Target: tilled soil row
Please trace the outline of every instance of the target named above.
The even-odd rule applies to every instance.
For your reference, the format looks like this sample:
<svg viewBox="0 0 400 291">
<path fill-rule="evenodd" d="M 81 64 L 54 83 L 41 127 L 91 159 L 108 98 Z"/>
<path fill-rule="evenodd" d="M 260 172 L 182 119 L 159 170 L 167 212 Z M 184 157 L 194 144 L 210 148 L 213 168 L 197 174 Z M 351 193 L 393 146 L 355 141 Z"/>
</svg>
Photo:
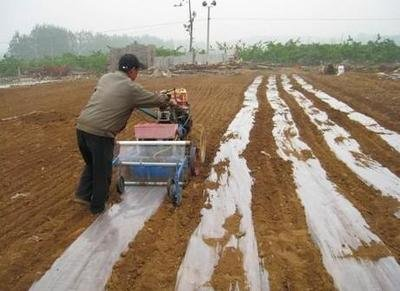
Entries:
<svg viewBox="0 0 400 291">
<path fill-rule="evenodd" d="M 399 260 L 400 250 L 398 247 L 400 244 L 400 225 L 399 221 L 393 214 L 399 206 L 399 202 L 392 198 L 382 196 L 380 192 L 373 189 L 362 182 L 345 164 L 338 160 L 333 152 L 331 152 L 321 133 L 309 119 L 302 109 L 291 96 L 284 91 L 280 82 L 278 82 L 279 93 L 281 97 L 289 106 L 295 122 L 302 138 L 311 148 L 325 170 L 330 180 L 338 186 L 339 190 L 361 213 L 364 218 L 370 226 L 372 231 L 381 238 L 381 239 L 390 250 L 395 258 Z M 370 260 L 376 259 L 376 254 L 370 253 Z"/>
<path fill-rule="evenodd" d="M 271 290 L 302 290 L 315 289 L 317 285 L 319 290 L 334 290 L 332 279 L 323 266 L 320 252 L 313 242 L 308 231 L 303 207 L 296 193 L 291 164 L 278 157 L 276 144 L 272 135 L 273 123 L 272 119 L 273 111 L 266 98 L 266 83 L 268 76 L 265 76 L 258 93 L 259 109 L 256 115 L 255 124 L 250 136 L 250 142 L 244 154 L 254 180 L 254 184 L 252 188 L 252 207 L 254 224 L 260 256 L 264 258 L 264 265 L 268 272 Z"/>
<path fill-rule="evenodd" d="M 302 76 L 317 89 L 322 90 L 347 104 L 357 111 L 367 115 L 373 118 L 386 128 L 400 132 L 399 111 L 400 113 L 400 85 L 398 81 L 394 80 L 379 79 L 376 74 L 358 73 L 351 72 L 341 76 L 333 76 L 310 73 L 301 73 Z"/>
<path fill-rule="evenodd" d="M 292 77 L 291 82 L 294 89 L 300 92 L 309 99 L 320 109 L 326 112 L 331 120 L 347 130 L 359 143 L 362 151 L 386 167 L 395 174 L 400 177 L 400 154 L 376 134 L 368 130 L 364 126 L 357 122 L 350 120 L 346 114 L 337 110 L 332 109 L 329 105 L 322 101 L 314 95 L 301 88 L 301 87 Z"/>
</svg>

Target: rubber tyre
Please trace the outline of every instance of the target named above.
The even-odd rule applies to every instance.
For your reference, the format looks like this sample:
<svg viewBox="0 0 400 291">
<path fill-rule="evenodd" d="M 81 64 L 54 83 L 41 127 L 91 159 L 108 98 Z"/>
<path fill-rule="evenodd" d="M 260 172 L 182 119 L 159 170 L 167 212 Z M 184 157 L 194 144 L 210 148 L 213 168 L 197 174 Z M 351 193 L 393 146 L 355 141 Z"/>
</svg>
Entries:
<svg viewBox="0 0 400 291">
<path fill-rule="evenodd" d="M 189 162 L 189 166 L 190 174 L 193 176 L 197 176 L 199 170 L 196 168 L 198 168 L 196 164 L 197 162 L 197 156 L 196 154 L 197 150 L 195 146 L 191 146 L 190 151 Z"/>
<path fill-rule="evenodd" d="M 119 194 L 123 194 L 125 190 L 125 182 L 123 176 L 120 176 L 117 181 L 116 187 Z"/>
<path fill-rule="evenodd" d="M 172 203 L 174 200 L 173 194 L 175 189 L 175 187 L 174 181 L 171 177 L 169 180 L 168 178 L 167 185 L 167 194 L 168 198 Z"/>
</svg>

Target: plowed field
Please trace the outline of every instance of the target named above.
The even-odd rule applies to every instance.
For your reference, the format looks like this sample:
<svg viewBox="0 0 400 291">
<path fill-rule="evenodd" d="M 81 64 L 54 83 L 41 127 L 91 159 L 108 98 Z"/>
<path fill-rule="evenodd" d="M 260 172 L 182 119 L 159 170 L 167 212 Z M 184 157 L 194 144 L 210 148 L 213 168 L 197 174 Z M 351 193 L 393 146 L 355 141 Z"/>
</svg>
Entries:
<svg viewBox="0 0 400 291">
<path fill-rule="evenodd" d="M 202 219 L 202 210 L 214 207 L 208 198 L 208 190 L 214 187 L 207 180 L 212 169 L 220 176 L 228 166 L 211 165 L 220 145 L 230 138 L 225 135 L 229 125 L 243 106 L 244 93 L 257 75 L 263 77 L 256 94 L 258 104 L 247 147 L 240 156 L 247 163 L 253 182 L 251 189 L 251 213 L 259 259 L 268 274 L 267 283 L 271 290 L 331 290 L 344 287 L 329 262 L 329 257 L 324 248 L 324 237 L 320 237 L 312 206 L 299 190 L 304 188 L 296 177 L 293 158 L 305 163 L 317 160 L 326 173 L 326 179 L 359 216 L 360 227 L 370 231 L 376 237 L 370 241 L 360 238 L 360 244 L 347 244 L 346 237 L 341 241 L 343 250 L 338 258 L 344 260 L 349 258 L 375 263 L 385 258 L 394 258 L 394 266 L 400 262 L 400 219 L 394 215 L 400 210 L 400 184 L 396 184 L 400 176 L 400 154 L 377 134 L 351 119 L 344 113 L 334 109 L 301 86 L 291 74 L 287 74 L 293 89 L 312 102 L 317 110 L 324 111 L 329 119 L 326 123 L 313 121 L 281 79 L 281 72 L 265 72 L 244 71 L 233 75 L 215 75 L 209 74 L 138 80 L 146 89 L 155 90 L 182 86 L 188 90 L 195 124 L 202 124 L 207 130 L 207 156 L 200 175 L 191 180 L 184 190 L 182 206 L 175 208 L 166 200 L 139 232 L 114 267 L 107 284 L 108 290 L 172 290 L 176 287 L 177 275 L 187 250 L 190 238 Z M 83 163 L 76 144 L 75 131 L 75 120 L 95 86 L 95 80 L 80 80 L 17 88 L 0 89 L 0 273 L 0 290 L 26 290 L 48 270 L 54 262 L 65 250 L 96 218 L 83 206 L 71 201 Z M 347 104 L 355 111 L 370 117 L 389 130 L 400 133 L 400 82 L 392 80 L 381 80 L 371 74 L 347 73 L 342 76 L 322 76 L 317 74 L 297 72 L 308 83 Z M 368 181 L 374 175 L 364 177 L 336 154 L 324 135 L 330 130 L 321 130 L 319 126 L 338 126 L 350 134 L 336 139 L 338 146 L 345 140 L 355 140 L 359 145 L 360 152 L 351 152 L 359 164 L 368 170 L 371 163 L 378 164 L 394 177 L 388 183 L 388 193 Z M 224 291 L 235 285 L 245 289 L 248 284 L 242 254 L 229 246 L 214 267 L 214 272 L 205 286 Z M 298 132 L 289 131 L 285 133 L 288 140 L 297 137 L 309 147 L 297 153 L 294 147 L 282 152 L 291 158 L 286 159 L 280 151 L 277 132 L 277 112 L 267 95 L 271 93 L 271 76 L 275 76 L 278 95 L 290 111 L 292 119 L 288 124 L 297 126 Z M 227 233 L 239 241 L 247 232 L 238 226 L 243 214 L 239 210 L 223 224 Z M 125 140 L 131 138 L 135 124 L 147 118 L 137 111 L 118 139 Z M 118 203 L 118 195 L 112 186 L 111 201 Z M 343 214 L 342 224 L 354 224 L 353 220 Z M 349 237 L 356 237 L 349 226 Z M 218 247 L 218 239 L 209 246 Z M 338 207 L 350 208 L 336 201 Z"/>
</svg>

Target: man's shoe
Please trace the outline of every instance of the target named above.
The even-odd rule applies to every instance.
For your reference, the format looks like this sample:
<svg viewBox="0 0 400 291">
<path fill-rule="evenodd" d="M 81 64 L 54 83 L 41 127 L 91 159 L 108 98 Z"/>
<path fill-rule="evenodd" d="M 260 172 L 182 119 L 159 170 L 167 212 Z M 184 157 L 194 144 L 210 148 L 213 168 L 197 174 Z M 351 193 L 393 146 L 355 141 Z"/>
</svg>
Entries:
<svg viewBox="0 0 400 291">
<path fill-rule="evenodd" d="M 91 213 L 95 215 L 100 214 L 106 211 L 111 207 L 111 203 L 107 202 L 103 208 L 94 208 L 90 207 L 90 209 Z"/>
<path fill-rule="evenodd" d="M 87 200 L 83 198 L 76 196 L 75 196 L 73 200 L 74 202 L 88 206 L 90 206 L 90 201 Z"/>
</svg>

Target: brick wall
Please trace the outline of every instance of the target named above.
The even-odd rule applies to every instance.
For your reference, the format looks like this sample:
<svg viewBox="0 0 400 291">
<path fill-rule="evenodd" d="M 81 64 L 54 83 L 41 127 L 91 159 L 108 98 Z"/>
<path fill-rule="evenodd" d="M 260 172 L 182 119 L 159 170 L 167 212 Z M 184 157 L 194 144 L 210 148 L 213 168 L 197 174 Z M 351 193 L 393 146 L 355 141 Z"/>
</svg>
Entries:
<svg viewBox="0 0 400 291">
<path fill-rule="evenodd" d="M 118 69 L 118 62 L 120 58 L 123 54 L 130 53 L 136 55 L 140 61 L 148 67 L 154 66 L 155 52 L 155 46 L 151 45 L 145 46 L 147 45 L 142 45 L 135 43 L 134 44 L 127 46 L 123 48 L 111 48 L 108 58 L 108 64 L 107 68 L 109 72 L 114 71 Z"/>
</svg>

